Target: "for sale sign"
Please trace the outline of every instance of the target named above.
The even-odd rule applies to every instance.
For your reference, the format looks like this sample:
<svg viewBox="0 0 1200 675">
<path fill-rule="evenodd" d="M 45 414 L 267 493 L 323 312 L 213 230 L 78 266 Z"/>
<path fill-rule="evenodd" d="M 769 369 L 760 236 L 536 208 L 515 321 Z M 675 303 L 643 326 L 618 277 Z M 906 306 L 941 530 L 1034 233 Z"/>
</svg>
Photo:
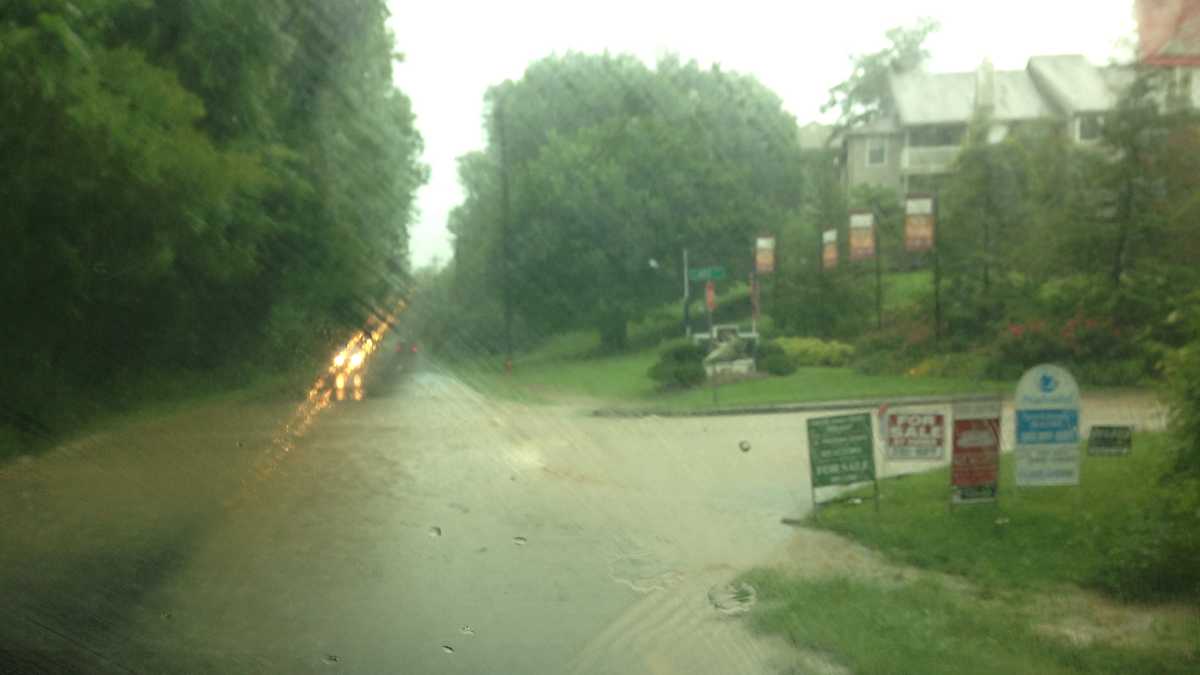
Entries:
<svg viewBox="0 0 1200 675">
<path fill-rule="evenodd" d="M 934 229 L 933 200 L 932 196 L 916 195 L 910 195 L 906 201 L 905 232 L 905 248 L 911 252 L 922 252 L 931 250 L 934 246 Z"/>
<path fill-rule="evenodd" d="M 875 229 L 874 216 L 871 211 L 855 211 L 850 213 L 849 231 L 850 257 L 851 261 L 865 260 L 873 258 L 875 254 Z"/>
<path fill-rule="evenodd" d="M 952 454 L 951 471 L 952 485 L 955 489 L 953 499 L 957 503 L 995 500 L 997 492 L 1000 450 L 1001 410 L 1000 402 L 972 402 L 956 404 L 953 410 Z"/>
<path fill-rule="evenodd" d="M 837 485 L 844 485 L 875 480 L 874 455 L 874 438 L 869 413 L 808 419 L 807 427 L 812 483 L 813 488 Z"/>
<path fill-rule="evenodd" d="M 1079 428 L 1080 424 L 1080 398 L 1078 386 L 1069 372 L 1057 366 L 1042 364 L 1026 372 L 1018 384 L 1015 403 L 1016 441 L 1016 485 L 1021 486 L 1037 486 L 1078 485 L 1080 474 Z"/>
<path fill-rule="evenodd" d="M 945 435 L 945 415 L 938 413 L 925 413 L 914 411 L 895 410 L 884 414 L 884 435 L 886 442 L 886 451 L 889 459 L 906 460 L 936 460 L 942 458 Z"/>
<path fill-rule="evenodd" d="M 838 261 L 838 233 L 836 229 L 823 231 L 822 242 L 822 261 L 824 269 L 832 269 L 837 267 Z"/>
</svg>

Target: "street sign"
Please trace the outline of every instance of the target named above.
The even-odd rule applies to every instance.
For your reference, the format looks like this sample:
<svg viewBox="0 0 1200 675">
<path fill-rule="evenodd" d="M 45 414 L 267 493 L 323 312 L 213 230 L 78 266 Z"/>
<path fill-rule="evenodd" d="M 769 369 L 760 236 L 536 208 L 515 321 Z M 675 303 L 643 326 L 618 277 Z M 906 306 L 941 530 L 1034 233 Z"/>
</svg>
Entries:
<svg viewBox="0 0 1200 675">
<path fill-rule="evenodd" d="M 1057 366 L 1043 364 L 1028 370 L 1018 384 L 1015 401 L 1016 459 L 1016 485 L 1023 486 L 1079 485 L 1080 472 L 1079 430 L 1080 416 L 1080 399 L 1078 386 L 1069 372 Z"/>
<path fill-rule="evenodd" d="M 775 272 L 775 259 L 776 241 L 774 236 L 769 235 L 761 236 L 756 239 L 755 262 L 757 274 L 769 274 Z"/>
<path fill-rule="evenodd" d="M 688 273 L 691 281 L 697 282 L 717 280 L 721 280 L 726 278 L 726 271 L 723 267 L 717 266 L 710 267 L 690 269 Z"/>
<path fill-rule="evenodd" d="M 875 255 L 875 231 L 874 214 L 870 211 L 852 211 L 850 215 L 849 228 L 850 260 L 854 261 L 872 259 Z"/>
<path fill-rule="evenodd" d="M 1133 426 L 1093 426 L 1089 434 L 1087 450 L 1090 456 L 1120 456 L 1127 455 L 1131 453 Z"/>
<path fill-rule="evenodd" d="M 706 305 L 709 311 L 711 312 L 715 310 L 716 301 L 715 296 L 715 284 L 711 281 L 707 281 L 705 289 L 705 295 Z"/>
<path fill-rule="evenodd" d="M 906 201 L 905 232 L 905 246 L 907 251 L 914 252 L 930 251 L 934 246 L 934 231 L 933 198 L 925 195 L 909 195 Z"/>
<path fill-rule="evenodd" d="M 873 481 L 875 477 L 873 435 L 869 413 L 863 413 L 808 419 L 807 426 L 812 484 L 813 488 Z"/>
<path fill-rule="evenodd" d="M 938 413 L 930 413 L 913 410 L 891 410 L 882 417 L 885 427 L 886 454 L 889 459 L 904 460 L 937 460 L 942 458 L 945 435 L 945 415 Z"/>
<path fill-rule="evenodd" d="M 1000 402 L 967 402 L 956 404 L 953 409 L 951 480 L 954 491 L 952 499 L 953 503 L 966 503 L 995 500 L 997 495 L 1000 450 L 1001 412 Z"/>
<path fill-rule="evenodd" d="M 831 269 L 836 268 L 838 261 L 838 254 L 837 229 L 832 229 L 823 231 L 822 240 L 822 263 L 824 269 Z"/>
</svg>

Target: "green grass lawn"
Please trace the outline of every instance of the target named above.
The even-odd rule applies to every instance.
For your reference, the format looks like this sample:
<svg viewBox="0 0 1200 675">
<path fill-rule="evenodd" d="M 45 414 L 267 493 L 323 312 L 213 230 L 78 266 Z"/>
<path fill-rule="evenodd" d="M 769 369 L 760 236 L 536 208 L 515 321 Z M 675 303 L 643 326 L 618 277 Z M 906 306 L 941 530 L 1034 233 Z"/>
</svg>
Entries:
<svg viewBox="0 0 1200 675">
<path fill-rule="evenodd" d="M 885 275 L 884 302 L 884 310 L 889 313 L 910 308 L 920 304 L 924 299 L 932 294 L 932 272 L 927 269 L 908 272 L 896 272 Z"/>
<path fill-rule="evenodd" d="M 950 589 L 931 579 L 896 585 L 837 577 L 812 579 L 788 576 L 776 570 L 757 569 L 740 577 L 756 589 L 759 602 L 749 617 L 753 631 L 780 635 L 799 648 L 825 655 L 859 675 L 897 675 L 913 673 L 932 675 L 1039 673 L 1049 675 L 1075 673 L 1194 673 L 1198 662 L 1179 642 L 1188 636 L 1157 634 L 1153 643 L 1119 648 L 1102 643 L 1082 646 L 1036 631 L 1026 611 L 1009 603 L 978 599 Z M 1172 629 L 1183 633 L 1200 627 L 1200 622 Z"/>
<path fill-rule="evenodd" d="M 1178 487 L 1164 485 L 1159 479 L 1168 460 L 1163 433 L 1137 434 L 1133 454 L 1124 458 L 1084 457 L 1080 487 L 1013 489 L 1013 456 L 1003 457 L 1000 502 L 949 508 L 948 468 L 881 482 L 881 506 L 877 514 L 867 498 L 860 504 L 841 503 L 825 506 L 806 525 L 839 533 L 882 553 L 895 562 L 965 578 L 967 586 L 924 575 L 913 582 L 892 582 L 880 578 L 799 577 L 774 569 L 754 569 L 740 578 L 758 591 L 759 602 L 749 618 L 755 630 L 784 636 L 797 647 L 827 654 L 856 673 L 1200 673 L 1200 613 L 1165 613 L 1120 645 L 1101 638 L 1091 644 L 1077 644 L 1043 627 L 1078 620 L 1063 616 L 1054 599 L 1077 593 L 1076 587 L 1092 587 L 1114 596 L 1145 595 L 1145 589 L 1122 586 L 1129 578 L 1115 572 L 1110 562 L 1143 545 L 1140 534 L 1162 522 L 1152 506 Z M 1195 602 L 1185 594 L 1167 596 L 1175 602 Z M 1102 621 L 1088 612 L 1081 621 Z"/>
<path fill-rule="evenodd" d="M 860 374 L 849 368 L 817 367 L 802 368 L 790 376 L 757 378 L 718 386 L 716 405 L 711 386 L 680 392 L 661 392 L 646 373 L 658 357 L 655 349 L 625 355 L 576 359 L 522 358 L 516 360 L 512 375 L 505 375 L 497 359 L 456 364 L 453 368 L 460 377 L 482 391 L 493 395 L 537 403 L 564 396 L 584 396 L 598 400 L 597 404 L 673 412 L 832 400 L 1008 391 L 1009 385 L 961 379 Z"/>
<path fill-rule="evenodd" d="M 1139 589 L 1123 589 L 1108 563 L 1135 544 L 1147 527 L 1151 506 L 1169 490 L 1159 483 L 1167 457 L 1163 434 L 1136 434 L 1133 454 L 1123 457 L 1083 457 L 1080 487 L 1014 488 L 1014 456 L 1002 456 L 999 502 L 948 508 L 949 468 L 880 482 L 880 513 L 866 506 L 834 504 L 822 508 L 816 517 L 809 516 L 811 525 L 845 535 L 900 562 L 963 576 L 982 585 L 998 588 L 1048 588 L 1065 583 L 1103 588 L 1118 595 Z"/>
</svg>

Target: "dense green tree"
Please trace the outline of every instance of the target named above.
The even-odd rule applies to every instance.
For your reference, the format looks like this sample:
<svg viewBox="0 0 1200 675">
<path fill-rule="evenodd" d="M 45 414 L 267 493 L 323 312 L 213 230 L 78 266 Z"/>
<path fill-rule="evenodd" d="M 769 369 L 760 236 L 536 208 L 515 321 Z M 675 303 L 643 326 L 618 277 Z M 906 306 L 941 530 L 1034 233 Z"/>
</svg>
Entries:
<svg viewBox="0 0 1200 675">
<path fill-rule="evenodd" d="M 0 220 L 6 245 L 5 265 L 0 266 L 0 298 L 6 354 L 0 372 L 15 379 L 1 408 L 49 427 L 60 413 L 86 411 L 88 402 L 121 398 L 147 376 L 184 370 L 206 371 L 245 362 L 293 363 L 329 341 L 333 327 L 357 322 L 404 280 L 413 194 L 425 176 L 409 101 L 390 83 L 395 54 L 382 1 L 254 0 L 198 1 L 30 0 L 0 4 L 0 113 L 6 121 L 0 130 Z"/>
<path fill-rule="evenodd" d="M 455 276 L 495 298 L 507 275 L 520 320 L 535 334 L 586 326 L 600 329 L 606 347 L 618 350 L 625 345 L 627 324 L 649 308 L 679 295 L 681 249 L 688 247 L 694 264 L 724 264 L 736 279 L 748 274 L 754 234 L 777 230 L 796 207 L 801 186 L 795 123 L 776 96 L 751 78 L 665 58 L 653 70 L 630 56 L 568 54 L 535 62 L 520 80 L 495 87 L 487 94 L 489 142 L 486 152 L 465 158 L 459 172 L 468 198 L 452 217 L 456 243 Z M 499 176 L 506 174 L 511 190 L 507 257 L 502 237 Z"/>
</svg>

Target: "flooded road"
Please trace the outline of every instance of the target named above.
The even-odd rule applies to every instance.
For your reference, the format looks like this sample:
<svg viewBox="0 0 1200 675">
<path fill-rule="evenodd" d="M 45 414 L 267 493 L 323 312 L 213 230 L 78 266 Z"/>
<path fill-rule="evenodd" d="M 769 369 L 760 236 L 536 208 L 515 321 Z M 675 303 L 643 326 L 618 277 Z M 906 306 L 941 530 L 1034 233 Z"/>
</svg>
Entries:
<svg viewBox="0 0 1200 675">
<path fill-rule="evenodd" d="M 0 593 L 8 610 L 0 623 L 0 664 L 19 664 L 25 672 L 356 673 L 811 673 L 784 644 L 751 637 L 740 619 L 754 592 L 728 585 L 739 572 L 766 561 L 806 554 L 780 517 L 803 515 L 811 503 L 802 414 L 692 419 L 596 419 L 582 409 L 491 401 L 442 371 L 431 367 L 382 377 L 360 402 L 220 405 L 99 435 L 1 470 Z"/>
</svg>

